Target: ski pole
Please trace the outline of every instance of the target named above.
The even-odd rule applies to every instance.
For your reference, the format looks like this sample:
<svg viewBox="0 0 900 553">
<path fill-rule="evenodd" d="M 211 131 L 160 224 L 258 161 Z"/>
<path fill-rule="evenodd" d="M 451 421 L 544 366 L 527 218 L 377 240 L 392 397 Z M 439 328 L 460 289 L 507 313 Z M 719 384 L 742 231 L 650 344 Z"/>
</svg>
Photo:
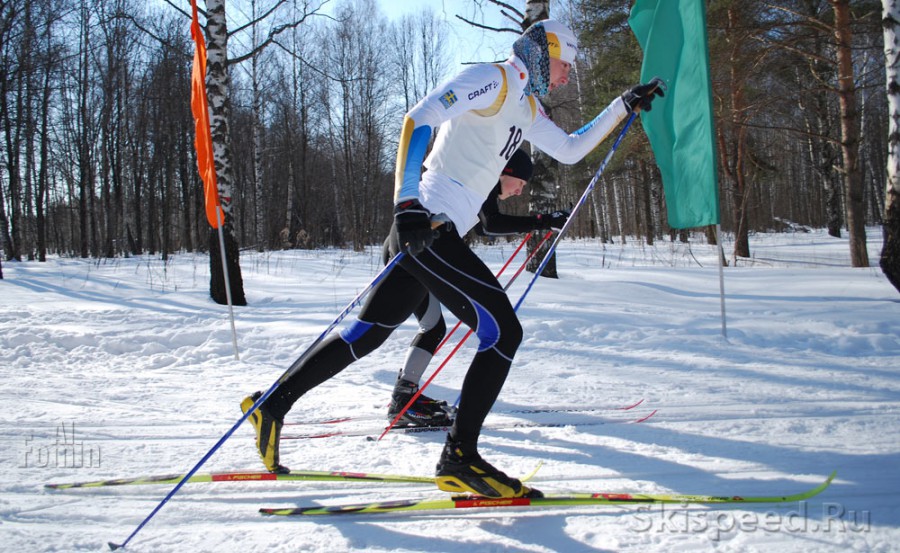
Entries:
<svg viewBox="0 0 900 553">
<path fill-rule="evenodd" d="M 470 328 L 460 341 L 427 380 L 418 390 L 388 425 L 376 441 L 380 441 L 395 425 L 398 421 L 424 392 L 424 391 L 465 342 L 474 331 Z M 504 291 L 508 290 L 525 268 L 532 258 L 549 238 L 554 231 L 550 230 L 544 236 L 537 246 L 526 258 L 517 271 L 507 283 L 504 288 Z M 517 249 L 513 256 L 521 249 L 530 237 L 532 233 L 529 233 Z M 499 277 L 512 260 L 512 256 L 497 275 Z M 460 326 L 461 321 L 453 328 L 453 332 Z M 449 338 L 449 334 L 439 346 L 444 344 Z M 459 397 L 454 404 L 458 403 Z"/>
<path fill-rule="evenodd" d="M 294 363 L 271 386 L 253 405 L 216 443 L 176 485 L 152 511 L 121 544 L 110 542 L 108 544 L 111 550 L 124 548 L 132 539 L 205 463 L 231 436 L 244 421 L 282 384 L 290 377 L 301 363 L 309 354 L 355 307 L 361 303 L 363 297 L 382 280 L 399 261 L 405 255 L 401 252 L 392 258 L 361 292 L 357 295 Z"/>
<path fill-rule="evenodd" d="M 602 174 L 610 160 L 616 150 L 630 127 L 638 112 L 636 109 L 628 119 L 626 123 L 581 196 L 564 225 L 560 230 L 547 252 L 526 289 L 515 306 L 516 313 L 536 281 L 546 266 L 560 241 L 572 223 L 577 212 L 584 203 Z"/>
</svg>

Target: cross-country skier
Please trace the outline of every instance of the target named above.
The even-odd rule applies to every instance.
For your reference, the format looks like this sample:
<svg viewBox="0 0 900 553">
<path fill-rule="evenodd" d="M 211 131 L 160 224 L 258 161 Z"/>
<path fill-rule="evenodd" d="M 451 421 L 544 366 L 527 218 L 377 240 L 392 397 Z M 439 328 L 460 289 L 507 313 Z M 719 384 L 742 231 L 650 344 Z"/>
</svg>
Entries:
<svg viewBox="0 0 900 553">
<path fill-rule="evenodd" d="M 498 201 L 521 195 L 533 172 L 533 164 L 528 154 L 519 148 L 511 157 L 504 168 L 497 183 L 489 194 L 479 213 L 479 223 L 474 227 L 475 234 L 487 236 L 498 236 L 529 232 L 540 229 L 560 229 L 566 222 L 570 212 L 563 210 L 532 216 L 515 216 L 501 213 Z M 388 410 L 387 419 L 392 422 L 418 391 L 421 378 L 439 345 L 446 335 L 446 326 L 440 304 L 430 292 L 414 312 L 419 324 L 419 329 L 410 346 L 403 366 L 396 381 Z M 398 420 L 395 426 L 449 427 L 453 422 L 454 407 L 448 406 L 447 401 L 439 401 L 421 393 Z M 387 239 L 385 243 L 385 263 L 392 257 Z"/>
<path fill-rule="evenodd" d="M 538 98 L 566 84 L 577 50 L 577 38 L 564 24 L 546 19 L 529 27 L 513 44 L 512 55 L 504 63 L 471 65 L 433 90 L 405 115 L 400 136 L 395 177 L 394 222 L 390 235 L 392 253 L 404 254 L 392 271 L 375 286 L 355 320 L 348 328 L 324 341 L 293 363 L 288 377 L 249 418 L 257 433 L 256 445 L 267 469 L 274 472 L 287 470 L 279 463 L 279 440 L 284 417 L 300 397 L 378 347 L 415 309 L 429 293 L 474 331 L 480 343 L 463 382 L 457 414 L 436 466 L 437 488 L 451 492 L 467 492 L 490 497 L 537 496 L 541 494 L 492 466 L 479 455 L 477 447 L 482 424 L 501 390 L 522 337 L 522 328 L 505 292 L 487 266 L 472 252 L 461 237 L 478 222 L 478 213 L 507 161 L 525 139 L 561 163 L 575 163 L 589 153 L 634 109 L 649 109 L 655 96 L 663 94 L 657 82 L 634 86 L 578 131 L 567 134 L 545 115 Z M 246 413 L 260 395 L 253 394 L 240 404 Z M 436 129 L 438 133 L 431 153 L 425 158 L 428 142 Z"/>
</svg>

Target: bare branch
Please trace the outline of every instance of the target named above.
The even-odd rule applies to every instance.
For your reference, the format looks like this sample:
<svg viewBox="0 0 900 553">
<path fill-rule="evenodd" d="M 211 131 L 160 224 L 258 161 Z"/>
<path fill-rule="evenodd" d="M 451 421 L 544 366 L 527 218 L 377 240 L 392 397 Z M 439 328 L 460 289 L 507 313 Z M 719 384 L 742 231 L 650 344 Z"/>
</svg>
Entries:
<svg viewBox="0 0 900 553">
<path fill-rule="evenodd" d="M 192 15 L 178 6 L 170 0 L 163 0 L 164 4 L 165 3 L 191 20 Z M 198 13 L 201 14 L 205 17 L 207 16 L 206 11 L 198 6 Z"/>
<path fill-rule="evenodd" d="M 765 4 L 768 8 L 780 11 L 794 16 L 801 20 L 805 21 L 810 27 L 816 28 L 826 33 L 832 33 L 834 29 L 830 26 L 812 16 L 808 16 L 782 6 L 771 4 Z"/>
<path fill-rule="evenodd" d="M 835 64 L 834 60 L 827 57 L 803 50 L 788 43 L 779 41 L 765 39 L 759 36 L 753 36 L 752 38 L 764 44 L 793 52 L 807 59 L 833 66 Z"/>
<path fill-rule="evenodd" d="M 467 19 L 457 14 L 454 16 L 472 26 L 483 29 L 495 32 L 509 32 L 517 34 L 521 34 L 521 29 L 503 28 L 498 28 L 478 23 Z"/>
<path fill-rule="evenodd" d="M 287 47 L 282 44 L 277 40 L 273 39 L 270 43 L 280 48 L 287 54 L 300 62 L 315 73 L 320 75 L 326 79 L 338 83 L 349 83 L 366 80 L 369 77 L 362 77 L 351 79 L 341 79 L 323 71 L 318 67 L 308 62 L 302 57 L 298 55 Z"/>
<path fill-rule="evenodd" d="M 251 27 L 266 19 L 267 18 L 282 5 L 287 1 L 285 0 L 280 0 L 272 5 L 270 9 L 255 19 L 250 21 L 241 27 L 232 30 L 228 33 L 231 35 L 239 33 L 246 29 Z M 304 19 L 307 15 L 304 11 Z M 317 8 L 313 13 L 319 9 Z"/>
<path fill-rule="evenodd" d="M 521 26 L 523 19 L 522 21 L 521 17 L 517 18 L 512 15 L 510 15 L 507 11 L 503 10 L 501 10 L 501 14 L 507 18 L 515 23 L 519 24 Z"/>
<path fill-rule="evenodd" d="M 263 50 L 271 44 L 275 42 L 276 37 L 285 31 L 294 29 L 306 21 L 307 17 L 318 16 L 328 17 L 318 13 L 321 6 L 308 13 L 304 13 L 301 18 L 293 22 L 277 26 L 272 29 L 266 39 L 243 55 L 231 57 L 228 61 L 228 65 L 237 64 L 251 58 Z M 235 34 L 232 31 L 229 35 Z"/>
<path fill-rule="evenodd" d="M 499 0 L 488 0 L 492 3 L 499 6 L 504 9 L 509 10 L 517 14 L 519 23 L 520 22 L 525 20 L 525 14 L 521 12 L 513 6 L 504 2 L 500 2 Z"/>
<path fill-rule="evenodd" d="M 816 138 L 835 144 L 840 144 L 840 139 L 823 134 L 804 130 L 793 127 L 782 126 L 778 125 L 759 125 L 747 122 L 734 123 L 736 127 L 751 128 L 765 130 L 779 130 L 801 136 Z"/>
<path fill-rule="evenodd" d="M 152 30 L 147 28 L 138 21 L 133 15 L 122 12 L 118 12 L 113 15 L 113 19 L 119 19 L 128 21 L 136 28 L 163 46 L 175 52 L 180 52 L 180 50 L 169 41 L 159 36 Z"/>
</svg>

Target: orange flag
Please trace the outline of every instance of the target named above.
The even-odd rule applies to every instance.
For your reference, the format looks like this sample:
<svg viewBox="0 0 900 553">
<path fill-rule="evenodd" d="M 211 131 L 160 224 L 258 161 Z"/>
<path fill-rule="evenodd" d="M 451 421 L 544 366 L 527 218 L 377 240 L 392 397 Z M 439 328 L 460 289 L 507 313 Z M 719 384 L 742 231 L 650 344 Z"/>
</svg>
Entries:
<svg viewBox="0 0 900 553">
<path fill-rule="evenodd" d="M 196 0 L 191 0 L 192 12 L 191 34 L 196 46 L 193 59 L 191 105 L 193 115 L 195 119 L 195 145 L 197 156 L 199 173 L 204 184 L 206 214 L 210 225 L 214 228 L 219 228 L 220 221 L 224 222 L 224 212 L 220 206 L 211 135 L 207 93 L 205 83 L 207 54 L 205 42 L 198 18 L 198 11 Z"/>
</svg>

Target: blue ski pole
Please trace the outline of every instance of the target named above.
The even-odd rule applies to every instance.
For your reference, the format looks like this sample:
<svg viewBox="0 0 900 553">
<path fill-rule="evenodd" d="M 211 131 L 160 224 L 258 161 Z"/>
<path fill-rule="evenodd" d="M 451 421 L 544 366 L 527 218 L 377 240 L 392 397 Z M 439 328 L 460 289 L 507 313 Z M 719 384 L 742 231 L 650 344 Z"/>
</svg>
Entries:
<svg viewBox="0 0 900 553">
<path fill-rule="evenodd" d="M 244 421 L 283 383 L 287 380 L 306 357 L 355 307 L 361 303 L 363 297 L 382 280 L 399 261 L 403 257 L 404 253 L 399 253 L 388 262 L 385 266 L 372 280 L 344 309 L 307 349 L 301 356 L 299 360 L 290 366 L 253 405 L 216 443 L 176 485 L 142 522 L 135 529 L 122 544 L 108 543 L 111 550 L 124 548 L 132 539 L 205 463 L 231 436 Z"/>
<path fill-rule="evenodd" d="M 571 213 L 566 222 L 560 230 L 547 252 L 526 289 L 516 304 L 514 309 L 516 313 L 527 295 L 549 261 L 558 244 L 572 223 L 577 212 L 586 201 L 603 172 L 631 125 L 637 114 L 635 110 L 631 115 L 617 137 L 615 141 L 577 203 Z"/>
</svg>

